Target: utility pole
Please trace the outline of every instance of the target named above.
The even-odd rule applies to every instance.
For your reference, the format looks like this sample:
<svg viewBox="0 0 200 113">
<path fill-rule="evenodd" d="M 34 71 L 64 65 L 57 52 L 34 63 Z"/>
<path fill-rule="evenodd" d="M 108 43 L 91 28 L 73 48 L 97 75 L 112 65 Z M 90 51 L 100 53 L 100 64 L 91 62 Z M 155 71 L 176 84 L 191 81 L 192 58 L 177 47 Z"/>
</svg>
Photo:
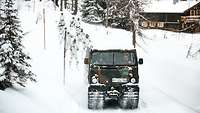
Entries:
<svg viewBox="0 0 200 113">
<path fill-rule="evenodd" d="M 43 7 L 43 23 L 44 27 L 43 25 L 44 35 L 44 49 L 46 49 L 46 36 L 45 31 L 46 33 L 45 22 L 45 9 Z"/>
<path fill-rule="evenodd" d="M 65 77 L 66 79 L 65 75 L 66 71 L 65 73 L 66 65 L 66 49 L 67 51 L 66 46 L 66 40 L 67 32 L 67 28 L 65 27 L 64 41 L 64 66 L 63 70 L 64 68 L 63 73 L 63 83 L 65 86 Z"/>
</svg>

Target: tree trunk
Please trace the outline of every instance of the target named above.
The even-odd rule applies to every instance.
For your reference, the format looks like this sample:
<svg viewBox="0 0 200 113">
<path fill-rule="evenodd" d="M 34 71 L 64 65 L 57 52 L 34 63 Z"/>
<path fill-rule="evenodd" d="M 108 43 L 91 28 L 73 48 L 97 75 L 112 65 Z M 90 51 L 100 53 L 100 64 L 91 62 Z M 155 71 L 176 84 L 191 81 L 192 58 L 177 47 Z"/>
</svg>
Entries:
<svg viewBox="0 0 200 113">
<path fill-rule="evenodd" d="M 58 0 L 55 0 L 56 7 L 57 5 L 59 8 Z"/>
<path fill-rule="evenodd" d="M 63 11 L 63 0 L 60 0 L 60 11 Z"/>
<path fill-rule="evenodd" d="M 70 0 L 72 1 L 71 11 L 75 10 L 74 9 L 74 0 Z"/>
<path fill-rule="evenodd" d="M 135 49 L 136 46 L 136 35 L 135 24 L 134 23 L 130 26 L 132 26 L 132 42 Z"/>
<path fill-rule="evenodd" d="M 108 26 L 108 10 L 109 12 L 108 7 L 109 7 L 108 2 L 110 1 L 106 0 L 106 29 Z"/>
<path fill-rule="evenodd" d="M 77 14 L 78 10 L 78 0 L 75 0 L 75 16 Z"/>
<path fill-rule="evenodd" d="M 74 0 L 74 6 L 73 15 L 76 15 L 78 10 L 78 0 Z"/>
<path fill-rule="evenodd" d="M 64 7 L 66 10 L 67 6 L 67 0 L 64 0 Z"/>
</svg>

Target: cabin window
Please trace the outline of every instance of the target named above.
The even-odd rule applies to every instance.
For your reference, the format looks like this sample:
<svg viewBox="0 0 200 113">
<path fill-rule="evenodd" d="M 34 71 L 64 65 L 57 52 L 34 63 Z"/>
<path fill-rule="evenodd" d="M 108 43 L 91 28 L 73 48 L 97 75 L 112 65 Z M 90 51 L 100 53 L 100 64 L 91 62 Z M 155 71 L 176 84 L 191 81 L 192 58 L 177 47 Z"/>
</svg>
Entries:
<svg viewBox="0 0 200 113">
<path fill-rule="evenodd" d="M 158 22 L 157 25 L 157 27 L 162 28 L 164 27 L 164 22 Z"/>
<path fill-rule="evenodd" d="M 190 10 L 190 16 L 195 16 L 195 10 Z"/>
<path fill-rule="evenodd" d="M 197 15 L 196 14 L 196 11 L 194 9 L 193 11 L 193 16 Z"/>
<path fill-rule="evenodd" d="M 143 27 L 148 27 L 148 22 L 147 21 L 143 21 L 142 24 Z"/>
<path fill-rule="evenodd" d="M 156 27 L 156 22 L 150 22 L 149 25 L 151 27 Z"/>
<path fill-rule="evenodd" d="M 196 15 L 200 15 L 200 10 L 196 10 Z"/>
</svg>

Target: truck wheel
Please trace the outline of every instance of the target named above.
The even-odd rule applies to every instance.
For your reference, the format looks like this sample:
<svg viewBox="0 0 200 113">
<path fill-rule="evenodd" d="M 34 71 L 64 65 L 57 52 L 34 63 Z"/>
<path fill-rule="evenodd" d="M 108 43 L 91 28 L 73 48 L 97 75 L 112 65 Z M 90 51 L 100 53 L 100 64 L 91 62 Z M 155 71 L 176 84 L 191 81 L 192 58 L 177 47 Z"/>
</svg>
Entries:
<svg viewBox="0 0 200 113">
<path fill-rule="evenodd" d="M 139 92 L 137 91 L 133 91 L 135 92 L 124 92 L 124 93 L 119 100 L 120 107 L 124 109 L 134 109 L 138 107 L 139 99 Z"/>
<path fill-rule="evenodd" d="M 88 92 L 88 108 L 91 109 L 103 109 L 104 105 L 105 98 L 103 92 Z"/>
</svg>

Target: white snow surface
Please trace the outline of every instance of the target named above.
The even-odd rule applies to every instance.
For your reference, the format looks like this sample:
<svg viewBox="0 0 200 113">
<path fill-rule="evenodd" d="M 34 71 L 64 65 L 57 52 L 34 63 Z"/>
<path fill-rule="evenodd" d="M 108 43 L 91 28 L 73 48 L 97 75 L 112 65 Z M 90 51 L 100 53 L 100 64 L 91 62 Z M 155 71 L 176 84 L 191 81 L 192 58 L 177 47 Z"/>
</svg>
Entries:
<svg viewBox="0 0 200 113">
<path fill-rule="evenodd" d="M 199 71 L 200 63 L 200 57 L 186 58 L 190 46 L 192 43 L 192 50 L 197 50 L 199 46 L 195 46 L 200 42 L 200 34 L 195 34 L 177 33 L 159 30 L 144 30 L 143 33 L 148 37 L 144 39 L 144 41 L 138 38 L 137 41 L 141 47 L 137 46 L 138 56 L 144 58 L 144 64 L 139 66 L 140 82 L 140 97 L 139 108 L 134 110 L 123 110 L 117 107 L 112 108 L 108 108 L 104 110 L 87 110 L 87 72 L 82 60 L 84 56 L 80 56 L 80 63 L 78 66 L 72 65 L 70 68 L 67 64 L 66 71 L 66 84 L 63 86 L 63 43 L 60 43 L 57 27 L 60 18 L 60 14 L 52 3 L 47 1 L 39 2 L 35 0 L 35 8 L 33 8 L 33 2 L 21 2 L 19 6 L 20 12 L 19 14 L 22 21 L 22 26 L 25 33 L 24 45 L 32 58 L 31 62 L 32 66 L 32 70 L 37 76 L 37 83 L 30 83 L 24 88 L 19 87 L 12 89 L 7 89 L 4 91 L 0 91 L 0 113 L 100 113 L 98 112 L 109 113 L 113 112 L 118 113 L 200 113 L 200 103 L 199 99 L 200 91 L 200 69 Z M 84 29 L 84 31 L 90 35 L 94 48 L 101 49 L 133 49 L 131 37 L 131 33 L 127 31 L 118 29 L 106 28 L 102 26 L 92 25 L 81 23 L 81 25 Z M 43 8 L 45 9 L 46 21 L 46 49 L 43 48 Z M 72 16 L 66 11 L 64 11 L 66 22 L 68 24 Z M 168 38 L 164 39 L 164 34 Z"/>
</svg>

